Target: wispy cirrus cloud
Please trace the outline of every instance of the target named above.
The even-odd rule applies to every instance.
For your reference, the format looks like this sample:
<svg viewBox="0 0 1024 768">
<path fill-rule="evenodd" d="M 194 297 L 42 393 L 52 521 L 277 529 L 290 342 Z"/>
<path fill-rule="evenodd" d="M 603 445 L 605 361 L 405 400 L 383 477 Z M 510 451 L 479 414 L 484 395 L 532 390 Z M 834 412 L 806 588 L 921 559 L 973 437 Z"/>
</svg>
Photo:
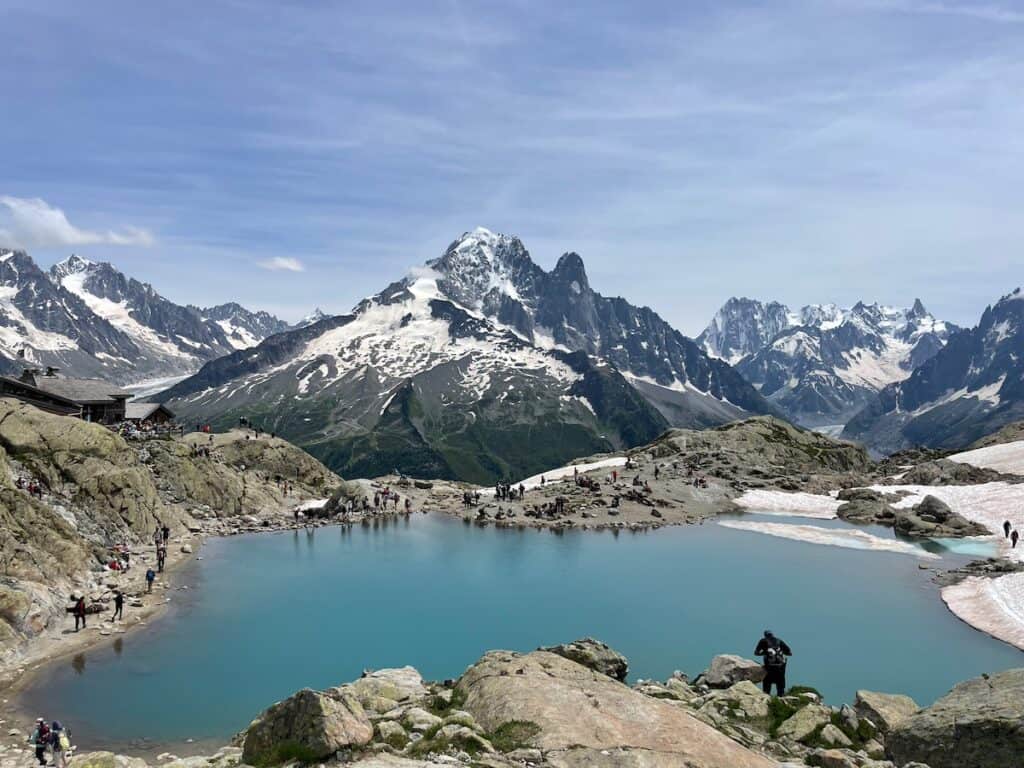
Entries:
<svg viewBox="0 0 1024 768">
<path fill-rule="evenodd" d="M 127 225 L 118 231 L 113 230 L 101 231 L 80 228 L 72 224 L 62 210 L 39 198 L 22 198 L 11 196 L 0 196 L 0 241 L 23 247 L 47 247 L 97 245 L 138 246 L 147 247 L 155 244 L 155 238 L 148 230 Z"/>
<path fill-rule="evenodd" d="M 256 263 L 261 268 L 272 271 L 305 272 L 305 265 L 298 259 L 291 257 L 285 257 L 277 256 L 269 259 L 262 260 Z"/>
<path fill-rule="evenodd" d="M 947 2 L 943 0 L 868 0 L 861 5 L 874 9 L 905 13 L 957 16 L 998 23 L 1019 24 L 1024 23 L 1024 11 L 1013 8 L 991 3 L 961 2 Z"/>
</svg>

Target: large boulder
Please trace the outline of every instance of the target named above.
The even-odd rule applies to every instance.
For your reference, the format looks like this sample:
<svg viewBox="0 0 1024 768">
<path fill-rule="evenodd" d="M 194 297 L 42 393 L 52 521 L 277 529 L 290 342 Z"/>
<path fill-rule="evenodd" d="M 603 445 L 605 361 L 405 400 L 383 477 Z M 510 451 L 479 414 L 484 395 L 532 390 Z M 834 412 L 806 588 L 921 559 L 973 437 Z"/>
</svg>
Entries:
<svg viewBox="0 0 1024 768">
<path fill-rule="evenodd" d="M 541 649 L 561 656 L 619 681 L 625 681 L 628 674 L 628 660 L 624 656 L 600 641 L 590 638 L 585 638 L 569 643 Z"/>
<path fill-rule="evenodd" d="M 857 690 L 855 697 L 854 710 L 858 716 L 869 720 L 884 734 L 888 733 L 920 709 L 917 703 L 910 697 L 905 695 L 881 693 L 863 690 Z"/>
<path fill-rule="evenodd" d="M 365 745 L 373 739 L 373 728 L 362 707 L 352 694 L 338 690 L 326 693 L 303 689 L 289 698 L 270 707 L 251 723 L 245 734 L 242 759 L 249 765 L 274 765 L 296 759 L 306 762 L 322 760 L 345 748 Z"/>
<path fill-rule="evenodd" d="M 378 713 L 384 713 L 400 705 L 419 701 L 427 697 L 429 693 L 419 672 L 410 666 L 399 668 L 379 670 L 367 673 L 360 679 L 334 690 L 338 692 L 349 692 L 356 697 L 365 710 Z"/>
<path fill-rule="evenodd" d="M 997 768 L 1020 765 L 1024 751 L 1024 669 L 1014 669 L 991 676 L 983 676 L 958 684 L 951 692 L 931 706 L 908 717 L 889 733 L 886 740 L 887 756 L 900 765 L 913 761 L 925 763 L 932 768 Z"/>
<path fill-rule="evenodd" d="M 739 682 L 748 681 L 759 684 L 765 677 L 766 672 L 760 663 L 735 655 L 725 654 L 714 657 L 709 668 L 704 672 L 703 677 L 706 683 L 713 688 L 728 688 Z"/>
<path fill-rule="evenodd" d="M 776 734 L 780 739 L 786 738 L 800 742 L 805 741 L 820 728 L 830 723 L 831 719 L 831 710 L 823 705 L 811 704 L 800 709 L 794 714 L 783 722 L 777 729 Z"/>
<path fill-rule="evenodd" d="M 943 500 L 928 494 L 922 501 L 911 509 L 898 510 L 893 527 L 899 532 L 914 536 L 944 536 L 959 537 L 985 535 L 989 534 L 988 529 L 967 519 L 955 512 Z"/>
<path fill-rule="evenodd" d="M 633 766 L 640 768 L 766 768 L 777 765 L 769 759 L 749 751 L 670 701 L 649 697 L 613 679 L 554 653 L 539 651 L 524 655 L 505 651 L 491 651 L 462 675 L 456 689 L 466 698 L 463 706 L 488 733 L 517 722 L 528 736 L 517 746 L 541 749 L 552 766 Z"/>
<path fill-rule="evenodd" d="M 68 763 L 69 768 L 147 768 L 146 762 L 141 758 L 119 755 L 106 751 L 101 751 L 75 755 Z"/>
</svg>

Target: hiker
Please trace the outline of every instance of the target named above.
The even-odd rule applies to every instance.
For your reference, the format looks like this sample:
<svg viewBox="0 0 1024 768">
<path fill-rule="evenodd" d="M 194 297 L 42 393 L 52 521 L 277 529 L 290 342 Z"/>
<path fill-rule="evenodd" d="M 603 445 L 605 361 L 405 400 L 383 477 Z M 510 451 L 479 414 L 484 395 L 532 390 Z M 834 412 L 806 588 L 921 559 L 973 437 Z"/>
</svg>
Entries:
<svg viewBox="0 0 1024 768">
<path fill-rule="evenodd" d="M 1019 539 L 1019 533 L 1017 530 L 1013 530 L 1010 535 L 1011 543 L 1011 548 L 1015 549 Z"/>
<path fill-rule="evenodd" d="M 59 721 L 53 721 L 50 730 L 50 745 L 53 757 L 53 763 L 56 768 L 65 768 L 71 748 L 70 740 L 67 730 L 63 727 Z"/>
<path fill-rule="evenodd" d="M 124 596 L 122 591 L 116 590 L 114 597 L 114 611 L 112 621 L 116 621 L 123 618 Z"/>
<path fill-rule="evenodd" d="M 151 593 L 153 584 L 156 578 L 156 574 L 152 568 L 148 568 L 146 573 L 147 593 Z"/>
<path fill-rule="evenodd" d="M 40 766 L 46 766 L 47 762 L 45 755 L 46 749 L 49 743 L 50 731 L 43 717 L 38 717 L 36 721 L 34 730 L 28 740 L 29 743 L 34 745 L 36 758 Z"/>
<path fill-rule="evenodd" d="M 1007 520 L 1003 522 L 1004 538 L 1009 538 L 1012 526 L 1010 521 Z"/>
<path fill-rule="evenodd" d="M 157 563 L 159 572 L 163 572 L 165 568 L 166 558 L 167 554 L 167 550 L 165 546 L 160 546 L 157 550 Z"/>
<path fill-rule="evenodd" d="M 169 543 L 171 530 L 166 524 L 162 528 L 163 540 L 164 544 Z"/>
<path fill-rule="evenodd" d="M 73 611 L 73 614 L 75 618 L 75 631 L 78 632 L 80 627 L 85 629 L 86 625 L 86 617 L 87 613 L 86 608 L 86 603 L 84 595 L 79 597 L 75 604 Z"/>
<path fill-rule="evenodd" d="M 765 630 L 762 638 L 758 643 L 754 651 L 755 655 L 763 657 L 763 664 L 766 674 L 762 684 L 764 693 L 770 694 L 772 685 L 776 685 L 777 695 L 780 697 L 784 695 L 786 684 L 785 678 L 787 659 L 793 653 L 786 643 L 777 637 L 769 630 Z"/>
</svg>

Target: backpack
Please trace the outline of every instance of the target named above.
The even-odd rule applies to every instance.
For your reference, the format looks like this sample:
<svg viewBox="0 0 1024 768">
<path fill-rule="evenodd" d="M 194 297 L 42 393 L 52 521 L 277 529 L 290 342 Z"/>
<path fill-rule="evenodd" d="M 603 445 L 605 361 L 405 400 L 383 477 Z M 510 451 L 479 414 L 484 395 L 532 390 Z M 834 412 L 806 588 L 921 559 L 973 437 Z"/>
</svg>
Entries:
<svg viewBox="0 0 1024 768">
<path fill-rule="evenodd" d="M 59 732 L 58 740 L 58 744 L 59 748 L 62 752 L 66 752 L 70 751 L 71 747 L 70 741 L 66 731 L 64 730 Z"/>
<path fill-rule="evenodd" d="M 776 642 L 771 644 L 766 648 L 764 658 L 766 667 L 775 668 L 784 667 L 786 664 L 786 659 L 780 644 Z"/>
</svg>

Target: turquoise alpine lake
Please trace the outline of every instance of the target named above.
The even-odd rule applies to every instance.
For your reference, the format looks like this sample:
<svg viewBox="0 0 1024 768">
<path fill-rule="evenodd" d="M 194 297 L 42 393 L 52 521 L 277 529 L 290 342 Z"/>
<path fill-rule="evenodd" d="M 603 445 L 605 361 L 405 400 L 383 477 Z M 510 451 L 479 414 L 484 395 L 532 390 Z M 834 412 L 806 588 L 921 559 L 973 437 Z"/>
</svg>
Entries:
<svg viewBox="0 0 1024 768">
<path fill-rule="evenodd" d="M 936 545 L 941 561 L 900 554 L 829 547 L 723 528 L 712 522 L 640 533 L 568 532 L 482 528 L 431 514 L 388 523 L 249 535 L 207 541 L 197 558 L 174 577 L 189 589 L 171 592 L 172 606 L 163 617 L 109 645 L 55 663 L 41 672 L 23 698 L 24 705 L 71 725 L 78 745 L 147 749 L 187 741 L 224 743 L 265 707 L 303 687 L 326 688 L 357 678 L 364 669 L 414 665 L 427 679 L 455 678 L 489 648 L 528 650 L 589 635 L 603 640 L 629 657 L 632 678 L 667 678 L 676 669 L 695 676 L 719 653 L 750 655 L 764 628 L 772 629 L 794 648 L 788 682 L 816 686 L 831 704 L 851 701 L 857 688 L 911 694 L 920 704 L 930 703 L 960 680 L 1024 664 L 1022 653 L 964 625 L 944 608 L 930 572 L 918 567 L 949 568 L 971 559 Z M 891 531 L 870 526 L 870 534 L 892 537 Z M 831 527 L 844 523 L 796 520 Z"/>
</svg>

